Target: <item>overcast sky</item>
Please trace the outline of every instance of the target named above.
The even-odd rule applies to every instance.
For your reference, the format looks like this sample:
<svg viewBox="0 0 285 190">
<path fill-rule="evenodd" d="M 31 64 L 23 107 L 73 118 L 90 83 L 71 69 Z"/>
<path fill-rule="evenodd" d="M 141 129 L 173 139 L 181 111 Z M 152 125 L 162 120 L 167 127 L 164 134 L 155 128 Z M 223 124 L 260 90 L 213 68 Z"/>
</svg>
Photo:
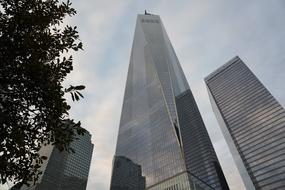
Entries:
<svg viewBox="0 0 285 190">
<path fill-rule="evenodd" d="M 85 84 L 87 88 L 84 93 L 86 98 L 78 103 L 72 103 L 72 116 L 82 122 L 83 126 L 91 132 L 94 145 L 93 157 L 88 182 L 87 190 L 105 190 L 109 189 L 112 161 L 115 150 L 118 130 L 128 65 L 137 14 L 141 14 L 146 9 L 151 13 L 160 15 L 170 39 L 173 45 L 197 102 L 203 118 L 223 167 L 233 171 L 230 158 L 218 125 L 211 108 L 203 79 L 214 70 L 238 54 L 283 106 L 285 105 L 285 92 L 284 88 L 285 76 L 285 0 L 241 0 L 237 1 L 221 0 L 212 1 L 170 0 L 89 0 L 79 1 L 73 0 L 73 6 L 79 13 L 71 19 L 71 23 L 78 26 L 79 32 L 84 45 L 85 51 L 76 54 L 74 70 L 69 79 L 72 84 Z"/>
<path fill-rule="evenodd" d="M 228 151 L 211 108 L 203 79 L 214 70 L 238 54 L 243 60 L 284 107 L 285 105 L 285 92 L 284 88 L 285 76 L 285 0 L 241 0 L 237 1 L 225 0 L 140 0 L 73 0 L 73 6 L 79 13 L 70 20 L 72 25 L 77 25 L 85 50 L 76 54 L 74 70 L 68 80 L 68 84 L 84 84 L 87 88 L 84 93 L 85 99 L 77 103 L 72 103 L 72 116 L 81 122 L 92 134 L 92 140 L 95 145 L 88 183 L 87 190 L 108 190 L 110 181 L 112 161 L 116 143 L 128 65 L 137 14 L 142 14 L 146 8 L 151 13 L 160 15 L 173 46 L 176 52 L 198 105 L 221 163 L 230 180 L 235 171 Z M 239 190 L 238 185 L 231 182 L 233 190 Z"/>
<path fill-rule="evenodd" d="M 231 1 L 227 0 L 213 1 L 196 1 L 186 0 L 182 1 L 160 0 L 139 1 L 131 0 L 91 0 L 77 1 L 73 0 L 73 5 L 79 13 L 71 19 L 71 23 L 78 26 L 80 35 L 83 42 L 85 51 L 77 54 L 75 58 L 75 69 L 70 78 L 73 82 L 86 85 L 85 99 L 78 103 L 73 103 L 72 116 L 82 121 L 83 126 L 91 132 L 92 140 L 95 145 L 88 183 L 88 190 L 105 190 L 109 189 L 112 161 L 115 150 L 118 130 L 128 65 L 137 14 L 143 13 L 145 9 L 154 14 L 160 15 L 170 39 L 179 59 L 213 142 L 222 166 L 230 170 L 232 166 L 228 155 L 228 151 L 226 147 L 218 125 L 212 112 L 203 78 L 230 59 L 238 54 L 283 106 L 285 105 L 285 93 L 284 89 L 285 73 L 285 1 L 281 0 L 258 0 L 254 1 L 250 0 Z"/>
<path fill-rule="evenodd" d="M 160 15 L 173 46 L 179 59 L 197 103 L 221 163 L 223 167 L 230 171 L 232 167 L 228 151 L 211 108 L 203 79 L 214 70 L 238 54 L 243 60 L 284 107 L 285 105 L 285 92 L 284 88 L 285 76 L 285 0 L 241 0 L 237 1 L 223 0 L 198 0 L 194 1 L 188 0 L 99 0 L 73 0 L 73 6 L 79 13 L 70 20 L 71 24 L 78 26 L 80 36 L 85 50 L 76 54 L 74 70 L 68 80 L 70 84 L 84 84 L 87 88 L 84 93 L 85 99 L 77 103 L 72 103 L 72 117 L 82 122 L 82 126 L 91 131 L 94 149 L 87 190 L 108 190 L 111 174 L 112 160 L 115 150 L 125 84 L 137 14 L 142 14 L 146 8 L 151 13 Z M 234 188 L 238 190 L 238 185 Z"/>
</svg>

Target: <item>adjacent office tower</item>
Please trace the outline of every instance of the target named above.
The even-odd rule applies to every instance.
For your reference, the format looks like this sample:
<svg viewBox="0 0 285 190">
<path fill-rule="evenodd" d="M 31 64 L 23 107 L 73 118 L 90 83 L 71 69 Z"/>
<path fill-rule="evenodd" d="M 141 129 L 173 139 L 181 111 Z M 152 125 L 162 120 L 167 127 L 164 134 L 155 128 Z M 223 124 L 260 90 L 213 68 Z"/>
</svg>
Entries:
<svg viewBox="0 0 285 190">
<path fill-rule="evenodd" d="M 242 177 L 248 189 L 275 190 L 285 189 L 285 110 L 255 76 L 239 57 L 235 57 L 223 66 L 205 78 L 206 83 L 211 101 L 213 109 L 219 122 L 224 135 L 229 146 Z"/>
<path fill-rule="evenodd" d="M 145 189 L 145 178 L 142 174 L 142 170 L 140 165 L 136 164 L 129 159 L 123 156 L 116 156 L 114 159 L 114 168 L 112 176 L 112 180 L 111 189 L 122 190 L 136 190 Z"/>
<path fill-rule="evenodd" d="M 93 149 L 93 145 L 91 142 L 91 136 L 88 131 L 82 136 L 78 136 L 79 139 L 72 142 L 70 146 L 75 150 L 75 153 L 61 152 L 53 146 L 49 145 L 42 148 L 39 152 L 43 155 L 48 155 L 48 160 L 43 165 L 41 169 L 43 173 L 36 185 L 29 187 L 24 186 L 20 190 L 85 190 L 86 188 Z"/>
<path fill-rule="evenodd" d="M 161 21 L 160 16 L 147 14 L 145 15 L 138 15 L 131 54 L 125 92 L 115 156 L 113 166 L 113 170 L 111 182 L 111 190 L 145 190 L 165 190 L 222 189 L 222 185 L 227 190 L 227 185 L 225 181 L 218 161 L 209 137 L 194 99 L 178 60 Z M 139 184 L 135 185 L 130 183 L 135 181 L 129 178 L 135 178 Z"/>
</svg>

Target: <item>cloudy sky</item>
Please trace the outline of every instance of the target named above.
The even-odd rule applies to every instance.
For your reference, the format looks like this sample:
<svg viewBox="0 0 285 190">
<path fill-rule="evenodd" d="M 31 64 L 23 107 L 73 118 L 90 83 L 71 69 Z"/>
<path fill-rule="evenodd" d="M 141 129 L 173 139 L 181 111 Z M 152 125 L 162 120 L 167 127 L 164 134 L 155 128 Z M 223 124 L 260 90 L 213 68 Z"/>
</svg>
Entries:
<svg viewBox="0 0 285 190">
<path fill-rule="evenodd" d="M 137 14 L 143 13 L 145 9 L 154 14 L 160 15 L 192 90 L 223 167 L 228 171 L 224 173 L 233 175 L 230 171 L 234 171 L 228 151 L 217 123 L 211 109 L 203 78 L 230 59 L 238 54 L 284 107 L 285 105 L 285 92 L 284 88 L 285 76 L 285 0 L 242 0 L 238 1 L 220 0 L 215 1 L 199 0 L 155 0 L 89 0 L 79 1 L 73 0 L 73 5 L 79 13 L 69 21 L 73 25 L 77 25 L 85 50 L 76 54 L 75 59 L 75 68 L 67 82 L 74 84 L 85 84 L 87 88 L 84 93 L 86 98 L 78 103 L 72 103 L 72 116 L 82 122 L 83 126 L 92 133 L 92 142 L 95 144 L 87 190 L 105 190 L 109 189 L 112 161 L 116 143 L 128 65 Z"/>
</svg>

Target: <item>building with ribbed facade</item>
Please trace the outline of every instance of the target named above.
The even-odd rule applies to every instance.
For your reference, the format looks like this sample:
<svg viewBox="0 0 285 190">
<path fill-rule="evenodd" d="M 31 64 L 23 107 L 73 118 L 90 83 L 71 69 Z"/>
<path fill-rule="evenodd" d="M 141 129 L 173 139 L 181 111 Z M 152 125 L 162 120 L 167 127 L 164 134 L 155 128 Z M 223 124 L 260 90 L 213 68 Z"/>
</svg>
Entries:
<svg viewBox="0 0 285 190">
<path fill-rule="evenodd" d="M 136 187 L 132 190 L 177 190 L 214 189 L 219 190 L 228 188 L 211 142 L 195 101 L 176 55 L 159 16 L 155 15 L 146 14 L 144 15 L 138 15 L 131 54 L 122 111 L 115 156 L 114 159 L 111 183 L 111 190 L 119 190 L 129 186 Z M 126 172 L 130 175 L 133 172 L 138 174 L 137 179 L 138 183 L 145 183 L 141 185 L 127 184 L 131 183 Z M 121 161 L 118 167 L 118 157 Z"/>
<path fill-rule="evenodd" d="M 285 110 L 238 56 L 234 58 L 205 78 L 213 110 L 219 123 L 224 136 L 227 142 L 244 183 L 248 189 L 267 190 L 285 190 Z"/>
<path fill-rule="evenodd" d="M 42 174 L 36 184 L 28 187 L 24 185 L 20 190 L 86 190 L 87 183 L 90 167 L 93 149 L 93 145 L 91 142 L 91 135 L 87 130 L 84 135 L 78 135 L 78 140 L 73 141 L 70 146 L 76 153 L 69 153 L 65 151 L 61 152 L 58 149 L 51 145 L 43 146 L 39 153 L 48 157 L 41 167 Z"/>
</svg>

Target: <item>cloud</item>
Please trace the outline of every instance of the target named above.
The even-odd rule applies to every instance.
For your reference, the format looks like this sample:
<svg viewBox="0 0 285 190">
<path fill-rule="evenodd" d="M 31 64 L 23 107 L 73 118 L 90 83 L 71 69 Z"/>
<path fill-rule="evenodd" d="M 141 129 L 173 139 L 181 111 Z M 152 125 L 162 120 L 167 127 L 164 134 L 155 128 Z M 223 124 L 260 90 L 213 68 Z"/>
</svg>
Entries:
<svg viewBox="0 0 285 190">
<path fill-rule="evenodd" d="M 120 27 L 121 20 L 124 15 L 130 1 L 114 1 L 110 2 L 106 1 L 91 1 L 82 3 L 74 1 L 73 6 L 77 9 L 78 15 L 70 20 L 71 24 L 78 26 L 80 37 L 84 45 L 84 51 L 76 53 L 74 60 L 74 70 L 66 82 L 66 84 L 83 84 L 87 86 L 84 92 L 85 99 L 77 103 L 70 102 L 72 105 L 71 117 L 81 121 L 83 127 L 90 131 L 94 145 L 93 155 L 90 170 L 87 189 L 105 190 L 109 188 L 111 172 L 112 161 L 115 149 L 121 108 L 126 77 L 130 45 L 121 47 L 120 44 L 113 44 L 118 38 L 117 33 L 122 34 Z M 129 45 L 131 42 L 131 36 L 129 41 Z M 113 48 L 118 48 L 118 52 Z"/>
<path fill-rule="evenodd" d="M 136 14 L 143 13 L 144 9 L 160 15 L 180 61 L 203 117 L 219 158 L 226 157 L 230 154 L 223 148 L 225 145 L 217 123 L 212 111 L 203 79 L 208 74 L 236 55 L 240 56 L 278 100 L 285 106 L 285 93 L 282 82 L 285 78 L 283 73 L 285 69 L 285 42 L 285 27 L 283 23 L 285 3 L 281 0 L 272 2 L 264 1 L 228 1 L 224 0 L 214 1 L 169 1 L 165 0 L 155 1 L 108 0 L 104 1 L 88 1 L 74 1 L 73 5 L 79 13 L 69 21 L 78 27 L 81 39 L 84 44 L 85 51 L 76 53 L 74 71 L 68 79 L 66 84 L 83 84 L 87 86 L 84 93 L 85 99 L 78 103 L 72 103 L 72 111 L 71 116 L 82 121 L 83 126 L 91 132 L 94 149 L 87 190 L 104 190 L 109 189 L 112 161 L 115 150 L 118 128 L 132 40 L 135 27 Z M 223 160 L 224 167 L 230 168 L 229 162 Z"/>
</svg>

